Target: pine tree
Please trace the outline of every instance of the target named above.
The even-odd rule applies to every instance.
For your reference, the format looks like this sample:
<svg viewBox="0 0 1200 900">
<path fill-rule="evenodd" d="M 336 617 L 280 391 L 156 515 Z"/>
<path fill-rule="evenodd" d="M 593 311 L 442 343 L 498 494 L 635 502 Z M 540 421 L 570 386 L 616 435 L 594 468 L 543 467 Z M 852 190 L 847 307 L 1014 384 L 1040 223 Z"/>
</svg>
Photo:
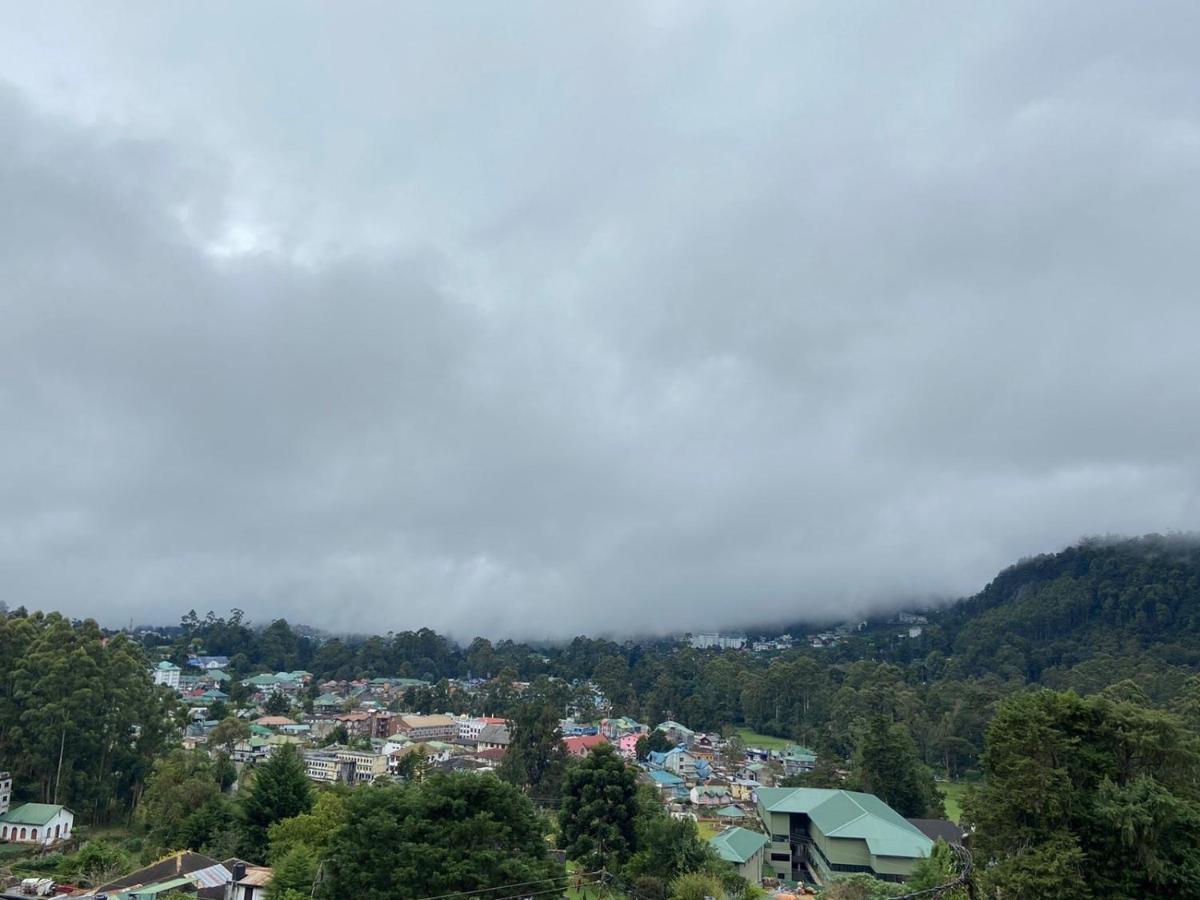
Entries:
<svg viewBox="0 0 1200 900">
<path fill-rule="evenodd" d="M 242 797 L 243 853 L 249 861 L 260 863 L 265 862 L 268 848 L 268 828 L 275 823 L 310 811 L 313 804 L 312 791 L 301 755 L 293 745 L 283 744 L 267 762 L 256 769 L 252 784 Z"/>
<path fill-rule="evenodd" d="M 601 744 L 582 763 L 569 769 L 565 781 L 559 819 L 561 841 L 568 858 L 581 861 L 590 868 L 616 868 L 624 864 L 636 849 L 635 821 L 637 816 L 636 782 L 634 773 L 608 744 Z"/>
</svg>

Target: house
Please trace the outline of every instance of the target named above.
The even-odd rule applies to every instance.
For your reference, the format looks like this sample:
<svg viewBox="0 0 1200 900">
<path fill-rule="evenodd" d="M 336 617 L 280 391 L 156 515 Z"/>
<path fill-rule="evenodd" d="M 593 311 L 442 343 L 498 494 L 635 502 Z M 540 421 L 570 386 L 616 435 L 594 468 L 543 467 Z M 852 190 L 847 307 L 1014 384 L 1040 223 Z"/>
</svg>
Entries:
<svg viewBox="0 0 1200 900">
<path fill-rule="evenodd" d="M 608 740 L 602 735 L 596 734 L 567 737 L 563 738 L 562 742 L 568 755 L 579 758 L 587 758 L 595 748 L 603 744 L 607 744 Z"/>
<path fill-rule="evenodd" d="M 808 748 L 796 745 L 790 745 L 778 752 L 777 757 L 782 763 L 785 776 L 801 774 L 811 771 L 815 767 L 817 760 L 816 754 Z"/>
<path fill-rule="evenodd" d="M 70 837 L 74 821 L 74 813 L 65 807 L 57 804 L 27 803 L 11 809 L 0 815 L 0 841 L 35 844 L 47 846 Z"/>
<path fill-rule="evenodd" d="M 486 725 L 480 732 L 476 744 L 476 750 L 499 749 L 506 750 L 511 742 L 511 736 L 509 731 L 506 727 L 497 725 Z"/>
<path fill-rule="evenodd" d="M 179 690 L 180 684 L 181 668 L 168 661 L 165 660 L 158 663 L 152 670 L 152 675 L 153 683 L 157 685 L 164 685 L 174 690 Z"/>
<path fill-rule="evenodd" d="M 400 717 L 395 733 L 402 733 L 414 741 L 439 740 L 447 741 L 454 740 L 458 733 L 458 725 L 453 717 L 445 715 L 405 715 Z"/>
<path fill-rule="evenodd" d="M 730 805 L 733 799 L 727 786 L 721 785 L 698 785 L 691 788 L 689 795 L 690 801 L 694 806 L 705 807 L 721 807 Z"/>
<path fill-rule="evenodd" d="M 273 872 L 270 868 L 245 864 L 241 862 L 233 863 L 231 874 L 231 878 L 225 889 L 224 900 L 265 900 Z"/>
<path fill-rule="evenodd" d="M 755 791 L 761 786 L 757 780 L 737 778 L 730 782 L 730 792 L 735 802 L 746 802 L 753 801 L 755 795 Z"/>
<path fill-rule="evenodd" d="M 7 771 L 0 771 L 0 815 L 8 812 L 10 805 L 12 785 L 12 781 L 11 774 Z"/>
<path fill-rule="evenodd" d="M 636 732 L 630 732 L 621 735 L 617 740 L 616 746 L 620 754 L 625 757 L 631 759 L 636 756 L 636 750 L 637 742 L 641 739 L 642 735 Z"/>
<path fill-rule="evenodd" d="M 699 735 L 692 743 L 689 748 L 689 752 L 699 759 L 703 759 L 710 763 L 715 760 L 717 751 L 715 743 L 708 735 Z"/>
<path fill-rule="evenodd" d="M 757 791 L 759 816 L 770 837 L 769 864 L 780 879 L 814 882 L 823 886 L 834 876 L 845 873 L 864 872 L 884 881 L 900 882 L 909 877 L 918 861 L 929 856 L 934 842 L 873 794 L 833 789 L 795 788 L 762 788 Z"/>
<path fill-rule="evenodd" d="M 231 879 L 231 865 L 241 861 L 232 859 L 221 863 L 205 855 L 190 851 L 181 851 L 173 854 L 97 887 L 88 896 L 107 896 L 112 899 L 149 897 L 172 892 L 195 894 L 205 900 L 223 900 L 226 886 Z"/>
<path fill-rule="evenodd" d="M 721 858 L 733 864 L 738 875 L 744 878 L 752 884 L 761 884 L 766 849 L 770 844 L 769 839 L 761 833 L 742 827 L 728 827 L 710 838 L 711 845 Z"/>
<path fill-rule="evenodd" d="M 676 745 L 689 746 L 695 738 L 695 732 L 679 723 L 672 720 L 668 720 L 657 725 L 655 730 L 664 732 L 671 741 Z"/>
</svg>

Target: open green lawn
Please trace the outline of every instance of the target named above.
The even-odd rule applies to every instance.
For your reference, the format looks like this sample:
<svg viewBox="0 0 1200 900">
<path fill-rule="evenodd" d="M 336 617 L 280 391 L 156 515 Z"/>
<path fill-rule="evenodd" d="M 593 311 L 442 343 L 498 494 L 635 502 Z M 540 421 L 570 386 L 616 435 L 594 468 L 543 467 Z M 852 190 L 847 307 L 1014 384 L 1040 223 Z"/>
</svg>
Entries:
<svg viewBox="0 0 1200 900">
<path fill-rule="evenodd" d="M 716 823 L 709 821 L 697 821 L 697 827 L 700 835 L 703 839 L 707 840 L 717 834 L 721 829 Z"/>
<path fill-rule="evenodd" d="M 947 817 L 955 822 L 959 822 L 962 814 L 961 805 L 961 798 L 968 786 L 966 782 L 939 782 L 937 786 L 945 796 L 945 805 Z"/>
<path fill-rule="evenodd" d="M 738 733 L 747 746 L 754 746 L 769 750 L 781 749 L 795 743 L 784 738 L 761 734 L 747 728 L 738 728 Z"/>
</svg>

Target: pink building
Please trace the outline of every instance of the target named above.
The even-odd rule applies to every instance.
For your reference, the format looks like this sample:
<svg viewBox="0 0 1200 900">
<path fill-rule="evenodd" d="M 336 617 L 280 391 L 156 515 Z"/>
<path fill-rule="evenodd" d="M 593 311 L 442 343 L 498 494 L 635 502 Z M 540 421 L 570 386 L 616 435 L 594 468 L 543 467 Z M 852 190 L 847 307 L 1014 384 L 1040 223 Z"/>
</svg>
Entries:
<svg viewBox="0 0 1200 900">
<path fill-rule="evenodd" d="M 636 746 L 637 742 L 643 735 L 636 733 L 630 733 L 620 737 L 617 742 L 617 747 L 621 755 L 628 758 L 633 758 L 636 754 Z"/>
</svg>

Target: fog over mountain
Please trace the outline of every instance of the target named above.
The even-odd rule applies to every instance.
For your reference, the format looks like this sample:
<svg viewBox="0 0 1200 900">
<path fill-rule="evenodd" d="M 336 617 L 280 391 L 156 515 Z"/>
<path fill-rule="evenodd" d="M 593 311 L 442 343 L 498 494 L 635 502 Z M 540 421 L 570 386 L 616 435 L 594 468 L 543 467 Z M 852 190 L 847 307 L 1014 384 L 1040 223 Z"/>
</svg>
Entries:
<svg viewBox="0 0 1200 900">
<path fill-rule="evenodd" d="M 117 621 L 174 621 L 190 607 L 287 618 L 358 633 L 427 625 L 459 637 L 684 631 L 757 621 L 844 617 L 868 606 L 971 593 L 1018 556 L 1057 549 L 1086 534 L 1194 529 L 1200 520 L 1200 61 L 1196 4 L 1008 3 L 1003 5 L 810 3 L 207 4 L 199 9 L 149 3 L 9 5 L 0 19 L 0 600 Z"/>
</svg>

